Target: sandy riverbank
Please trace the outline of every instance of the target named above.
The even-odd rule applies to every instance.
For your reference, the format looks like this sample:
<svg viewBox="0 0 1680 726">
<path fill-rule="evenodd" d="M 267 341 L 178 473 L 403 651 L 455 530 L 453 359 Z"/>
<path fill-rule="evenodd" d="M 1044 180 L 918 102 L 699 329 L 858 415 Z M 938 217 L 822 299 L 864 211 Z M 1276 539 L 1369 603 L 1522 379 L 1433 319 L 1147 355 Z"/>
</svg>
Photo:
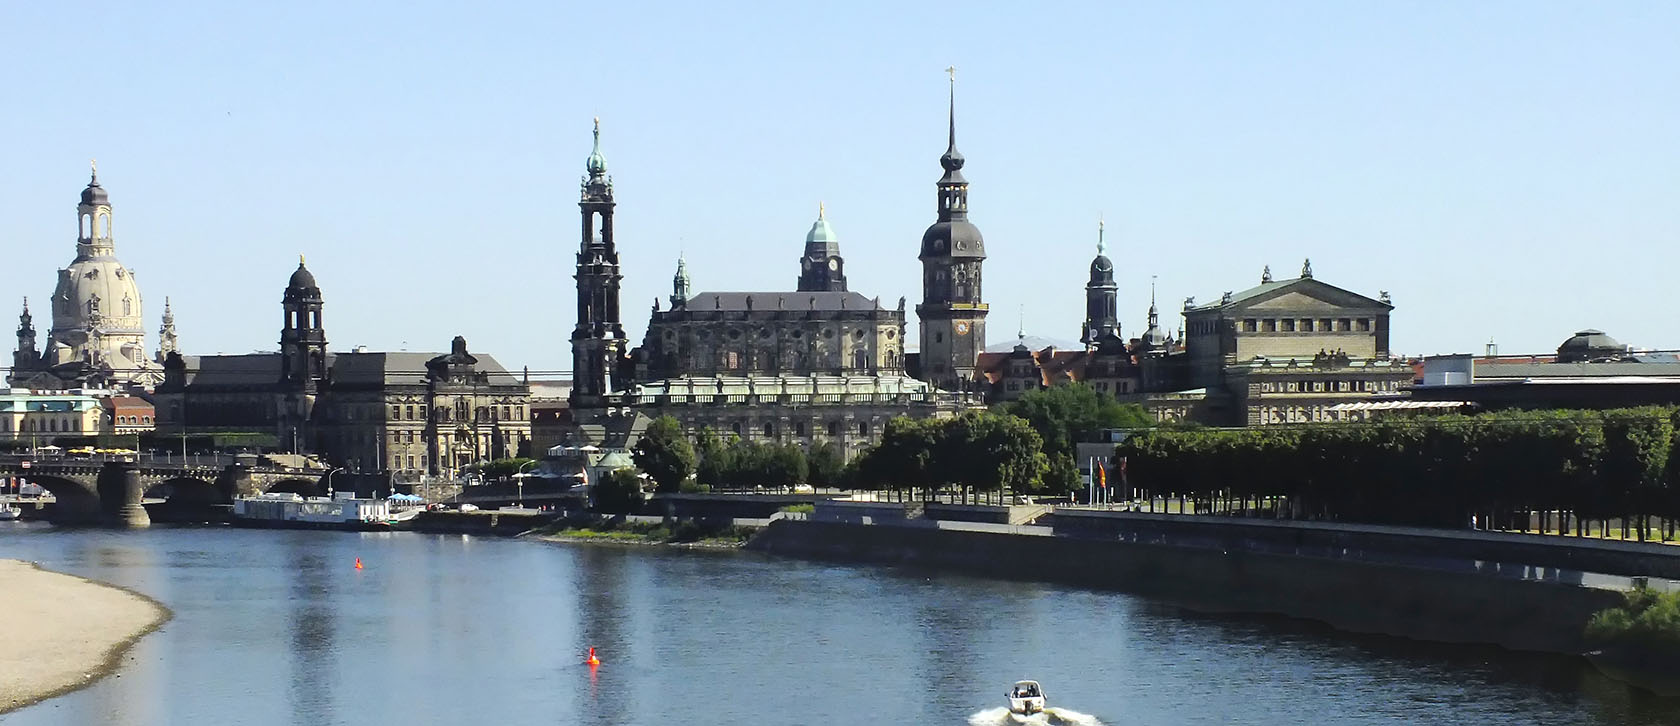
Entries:
<svg viewBox="0 0 1680 726">
<path fill-rule="evenodd" d="M 169 620 L 170 612 L 157 602 L 127 590 L 78 577 L 43 570 L 30 563 L 0 559 L 0 607 L 5 610 L 10 627 L 5 638 L 0 638 L 0 714 L 89 685 L 114 670 L 131 644 Z"/>
</svg>

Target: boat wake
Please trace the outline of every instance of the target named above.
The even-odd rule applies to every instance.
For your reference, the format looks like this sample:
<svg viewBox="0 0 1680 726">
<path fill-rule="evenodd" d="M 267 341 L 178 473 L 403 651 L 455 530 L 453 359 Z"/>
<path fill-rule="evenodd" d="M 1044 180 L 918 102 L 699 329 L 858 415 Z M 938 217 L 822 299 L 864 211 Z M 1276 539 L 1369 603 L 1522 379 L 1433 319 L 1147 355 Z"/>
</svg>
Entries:
<svg viewBox="0 0 1680 726">
<path fill-rule="evenodd" d="M 969 726 L 1103 726 L 1102 722 L 1094 716 L 1059 707 L 1048 707 L 1042 712 L 1029 715 L 1012 714 L 1007 708 L 1000 707 L 981 711 L 971 715 L 968 720 Z"/>
</svg>

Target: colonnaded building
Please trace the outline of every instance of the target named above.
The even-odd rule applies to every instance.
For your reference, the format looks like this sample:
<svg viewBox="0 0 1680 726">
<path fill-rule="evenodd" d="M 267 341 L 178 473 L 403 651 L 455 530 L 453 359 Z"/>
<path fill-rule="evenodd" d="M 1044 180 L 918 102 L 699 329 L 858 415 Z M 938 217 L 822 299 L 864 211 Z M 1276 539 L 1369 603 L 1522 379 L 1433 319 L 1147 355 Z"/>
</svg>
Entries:
<svg viewBox="0 0 1680 726">
<path fill-rule="evenodd" d="M 851 289 L 837 235 L 823 208 L 805 238 L 795 287 L 783 290 L 694 292 L 685 264 L 679 258 L 668 309 L 655 300 L 643 344 L 631 350 L 619 316 L 620 269 L 612 222 L 615 203 L 601 148 L 599 122 L 581 190 L 582 238 L 577 258 L 577 323 L 571 335 L 574 378 L 569 401 L 574 432 L 582 442 L 625 447 L 650 417 L 671 414 L 691 432 L 705 426 L 748 439 L 837 444 L 848 458 L 875 441 L 890 418 L 943 416 L 982 402 L 967 387 L 984 344 L 986 307 L 981 298 L 981 264 L 985 257 L 981 234 L 967 218 L 967 183 L 960 172 L 965 160 L 955 147 L 953 91 L 948 148 L 940 160 L 946 174 L 937 183 L 938 218 L 922 238 L 920 258 L 924 269 L 924 301 L 915 308 L 921 321 L 919 355 L 907 353 L 906 300 L 891 305 Z"/>
<path fill-rule="evenodd" d="M 148 389 L 162 380 L 161 366 L 146 352 L 142 299 L 134 272 L 115 257 L 112 205 L 107 191 L 100 185 L 95 168 L 76 208 L 78 230 L 75 257 L 67 267 L 59 270 L 57 284 L 49 302 L 51 325 L 44 347 L 39 344 L 27 297 L 24 301 L 9 383 L 13 388 L 38 390 L 101 389 Z M 167 351 L 174 344 L 168 309 L 166 304 L 163 346 Z"/>
<path fill-rule="evenodd" d="M 301 260 L 283 293 L 279 352 L 238 355 L 185 355 L 173 350 L 165 357 L 163 382 L 156 389 L 157 431 L 165 435 L 271 433 L 282 450 L 318 454 L 353 471 L 390 471 L 400 475 L 447 474 L 476 462 L 530 453 L 531 424 L 528 382 L 507 372 L 491 355 L 469 353 L 464 337 L 454 337 L 449 353 L 329 351 L 323 316 L 324 298 L 315 278 Z"/>
</svg>

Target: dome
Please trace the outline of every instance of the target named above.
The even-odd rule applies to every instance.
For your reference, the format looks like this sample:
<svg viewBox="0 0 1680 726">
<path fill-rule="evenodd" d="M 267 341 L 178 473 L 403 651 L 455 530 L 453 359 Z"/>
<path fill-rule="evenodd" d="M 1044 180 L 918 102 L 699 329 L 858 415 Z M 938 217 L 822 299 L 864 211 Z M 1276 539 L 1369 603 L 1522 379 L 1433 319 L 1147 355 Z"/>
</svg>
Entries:
<svg viewBox="0 0 1680 726">
<path fill-rule="evenodd" d="M 983 239 L 979 229 L 971 223 L 964 220 L 939 221 L 930 226 L 923 237 L 920 258 L 943 256 L 985 259 Z"/>
<path fill-rule="evenodd" d="M 295 290 L 303 290 L 317 287 L 316 281 L 311 272 L 306 269 L 302 260 L 300 260 L 300 264 L 296 271 L 291 275 L 288 285 L 288 289 Z"/>
<path fill-rule="evenodd" d="M 823 216 L 819 216 L 808 233 L 806 239 L 807 245 L 836 243 L 838 239 L 828 221 Z"/>
<path fill-rule="evenodd" d="M 1587 329 L 1578 332 L 1561 344 L 1557 350 L 1559 362 L 1580 362 L 1622 355 L 1627 352 L 1627 347 L 1601 331 L 1594 329 Z"/>
<path fill-rule="evenodd" d="M 131 271 L 114 258 L 106 256 L 79 259 L 60 271 L 52 302 L 52 364 L 84 360 L 87 353 L 119 370 L 129 370 L 146 367 L 146 357 L 143 350 L 144 324 L 140 292 Z M 90 334 L 90 330 L 98 330 L 97 340 Z"/>
<path fill-rule="evenodd" d="M 108 193 L 98 184 L 97 179 L 93 179 L 81 194 L 81 204 L 93 206 L 109 205 Z"/>
<path fill-rule="evenodd" d="M 1109 281 L 1113 279 L 1113 266 L 1111 261 L 1105 256 L 1100 254 L 1095 257 L 1090 266 L 1090 276 L 1092 281 Z"/>
</svg>

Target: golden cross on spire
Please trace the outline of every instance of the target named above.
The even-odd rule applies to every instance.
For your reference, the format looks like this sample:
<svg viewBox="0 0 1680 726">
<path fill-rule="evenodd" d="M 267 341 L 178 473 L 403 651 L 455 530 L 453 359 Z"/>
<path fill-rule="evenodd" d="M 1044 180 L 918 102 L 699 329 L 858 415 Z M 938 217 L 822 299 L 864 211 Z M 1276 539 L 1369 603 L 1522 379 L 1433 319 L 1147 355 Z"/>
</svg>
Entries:
<svg viewBox="0 0 1680 726">
<path fill-rule="evenodd" d="M 92 179 L 95 181 L 97 180 L 97 164 L 96 159 L 90 159 L 90 170 Z"/>
<path fill-rule="evenodd" d="M 949 78 L 949 82 L 954 85 L 955 70 L 954 66 L 948 66 L 945 70 L 947 73 Z"/>
<path fill-rule="evenodd" d="M 823 201 L 819 201 L 819 220 L 824 219 L 825 215 L 825 205 Z"/>
<path fill-rule="evenodd" d="M 304 255 L 300 253 L 300 267 L 304 266 L 305 264 L 305 260 Z"/>
</svg>

